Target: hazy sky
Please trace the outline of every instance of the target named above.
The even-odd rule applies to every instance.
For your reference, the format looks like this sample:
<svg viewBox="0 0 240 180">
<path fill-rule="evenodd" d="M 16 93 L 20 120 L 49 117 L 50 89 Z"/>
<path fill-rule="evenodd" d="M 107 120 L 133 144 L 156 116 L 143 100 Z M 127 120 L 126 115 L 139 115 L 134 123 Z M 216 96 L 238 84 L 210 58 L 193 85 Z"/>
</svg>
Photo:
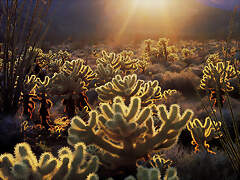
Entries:
<svg viewBox="0 0 240 180">
<path fill-rule="evenodd" d="M 54 3 L 55 13 L 52 17 L 54 22 L 52 27 L 54 35 L 59 34 L 66 36 L 85 36 L 87 33 L 97 37 L 100 34 L 115 34 L 129 32 L 133 34 L 142 33 L 156 33 L 167 32 L 175 34 L 187 33 L 213 33 L 226 31 L 230 17 L 232 12 L 227 10 L 233 9 L 234 6 L 240 4 L 240 0 L 138 0 L 141 1 L 149 2 L 136 7 L 132 2 L 136 0 L 55 0 Z M 161 1 L 165 3 L 155 3 Z"/>
<path fill-rule="evenodd" d="M 236 6 L 239 6 L 240 4 L 240 0 L 197 0 L 211 6 L 219 8 L 228 9 L 232 9 Z"/>
</svg>

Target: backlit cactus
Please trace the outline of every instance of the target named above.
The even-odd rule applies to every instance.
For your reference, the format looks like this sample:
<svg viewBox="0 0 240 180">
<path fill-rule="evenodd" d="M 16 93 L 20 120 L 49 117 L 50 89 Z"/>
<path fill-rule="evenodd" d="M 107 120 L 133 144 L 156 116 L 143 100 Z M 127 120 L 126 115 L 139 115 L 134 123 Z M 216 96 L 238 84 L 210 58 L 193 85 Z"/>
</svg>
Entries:
<svg viewBox="0 0 240 180">
<path fill-rule="evenodd" d="M 83 143 L 77 143 L 79 144 L 75 144 L 75 151 L 73 152 L 68 148 L 63 148 L 58 151 L 59 162 L 56 173 L 53 175 L 52 180 L 57 180 L 61 179 L 65 180 L 86 179 L 89 175 L 89 174 L 94 173 L 98 170 L 98 159 L 96 156 L 92 156 L 90 160 L 88 161 L 85 160 L 86 155 L 85 151 L 86 147 Z M 94 175 L 90 175 L 90 177 L 92 177 Z"/>
<path fill-rule="evenodd" d="M 145 54 L 142 54 L 139 58 L 138 64 L 137 64 L 139 72 L 144 73 L 146 72 L 146 70 L 148 67 L 150 63 L 150 60 L 147 54 L 148 53 L 143 53 Z"/>
<path fill-rule="evenodd" d="M 194 49 L 189 50 L 188 48 L 183 48 L 181 52 L 181 54 L 184 59 L 191 58 L 194 54 Z"/>
<path fill-rule="evenodd" d="M 1 169 L 0 169 L 2 177 L 0 178 L 7 179 L 25 179 L 40 180 L 44 178 L 49 179 L 49 176 L 51 176 L 55 169 L 57 165 L 57 159 L 53 157 L 51 153 L 45 153 L 40 157 L 39 162 L 33 152 L 31 150 L 30 146 L 26 143 L 21 143 L 16 145 L 14 153 L 15 157 L 11 154 L 2 154 L 0 157 L 0 165 Z"/>
<path fill-rule="evenodd" d="M 168 61 L 173 62 L 178 61 L 180 59 L 177 53 L 171 53 L 169 54 L 168 55 Z"/>
<path fill-rule="evenodd" d="M 50 180 L 63 180 L 86 179 L 89 175 L 89 178 L 93 179 L 94 175 L 98 168 L 98 159 L 96 156 L 92 156 L 90 160 L 88 161 L 85 160 L 85 153 L 84 151 L 86 147 L 83 143 L 79 143 L 75 145 L 75 151 L 73 152 L 68 148 L 64 147 L 59 150 L 58 154 L 58 158 L 56 158 L 50 153 L 46 152 L 42 154 L 38 161 L 36 157 L 27 143 L 21 143 L 16 145 L 14 153 L 15 157 L 11 154 L 2 154 L 0 157 L 0 177 L 4 179 L 13 179 Z"/>
<path fill-rule="evenodd" d="M 62 96 L 64 100 L 63 99 L 63 104 L 66 106 L 65 111 L 70 118 L 74 116 L 75 115 L 76 107 L 78 107 L 80 111 L 81 110 L 87 105 L 90 110 L 90 106 L 88 105 L 87 98 L 85 94 L 88 88 L 88 86 L 91 81 L 95 76 L 95 75 L 90 67 L 83 64 L 83 60 L 82 59 L 78 59 L 70 62 L 69 61 L 65 62 L 65 63 L 60 73 L 55 73 L 53 77 L 51 78 L 49 83 L 47 87 L 49 93 L 56 95 Z"/>
<path fill-rule="evenodd" d="M 97 64 L 101 64 L 104 66 L 111 65 L 113 69 L 117 70 L 118 69 L 122 71 L 125 75 L 129 73 L 135 72 L 138 68 L 137 63 L 138 63 L 138 59 L 132 59 L 132 53 L 127 52 L 123 52 L 119 54 L 111 53 L 108 54 L 106 51 L 102 51 L 102 58 L 98 58 L 96 62 Z"/>
<path fill-rule="evenodd" d="M 150 162 L 151 166 L 160 170 L 162 176 L 163 175 L 165 174 L 167 169 L 169 168 L 172 163 L 172 161 L 171 160 L 162 158 L 160 155 L 156 154 L 150 159 Z"/>
<path fill-rule="evenodd" d="M 119 97 L 116 97 L 111 105 L 104 103 L 100 105 L 101 112 L 91 111 L 88 123 L 84 122 L 81 118 L 75 117 L 72 119 L 71 126 L 69 130 L 68 144 L 73 145 L 79 142 L 83 142 L 87 144 L 94 144 L 105 152 L 98 155 L 101 162 L 111 169 L 115 169 L 122 166 L 135 166 L 137 159 L 141 158 L 153 151 L 159 151 L 163 149 L 167 149 L 171 147 L 176 143 L 181 131 L 192 117 L 193 113 L 191 110 L 186 110 L 183 115 L 180 115 L 180 107 L 175 104 L 170 107 L 170 112 L 168 112 L 165 105 L 161 105 L 157 106 L 157 114 L 162 123 L 161 123 L 160 128 L 156 129 L 153 124 L 152 110 L 149 106 L 142 109 L 141 106 L 141 99 L 138 97 L 132 97 L 129 107 L 125 105 L 123 98 Z"/>
<path fill-rule="evenodd" d="M 87 90 L 86 83 L 81 79 L 77 78 L 76 73 L 74 71 L 69 74 L 63 71 L 59 72 L 61 73 L 55 73 L 53 77 L 51 79 L 47 87 L 49 92 L 52 93 L 50 94 L 69 96 L 68 95 L 80 92 L 85 91 Z"/>
<path fill-rule="evenodd" d="M 225 61 L 227 62 L 217 62 L 215 66 L 213 63 L 211 63 L 207 64 L 204 68 L 203 73 L 204 74 L 201 80 L 200 88 L 203 89 L 215 88 L 217 87 L 221 89 L 221 90 L 225 92 L 227 91 L 231 91 L 235 88 L 232 86 L 231 85 L 229 80 L 235 77 L 236 77 L 236 73 L 235 69 L 230 63 L 230 61 Z"/>
<path fill-rule="evenodd" d="M 109 82 L 104 85 L 97 88 L 96 89 L 97 92 L 99 96 L 99 100 L 102 102 L 112 102 L 115 96 L 120 96 L 124 98 L 126 103 L 129 103 L 132 96 L 136 96 L 141 98 L 142 106 L 146 106 L 153 103 L 154 101 L 159 100 L 163 98 L 167 98 L 168 95 L 171 95 L 177 91 L 173 90 L 166 90 L 162 92 L 158 82 L 157 80 L 145 82 L 143 80 L 139 80 L 138 81 L 136 74 L 125 76 L 124 77 L 123 79 L 120 75 L 114 76 L 116 77 L 112 79 L 112 82 Z"/>
<path fill-rule="evenodd" d="M 179 179 L 177 175 L 177 170 L 175 168 L 169 167 L 166 172 L 165 177 L 164 175 L 164 180 L 178 180 Z"/>
<path fill-rule="evenodd" d="M 218 138 L 221 136 L 221 132 L 220 130 L 221 126 L 221 122 L 220 121 L 216 122 L 215 121 L 211 121 L 210 117 L 206 117 L 205 120 L 204 124 L 203 125 L 199 119 L 194 119 L 191 123 L 191 121 L 187 124 L 187 128 L 190 132 L 193 140 L 192 143 L 195 147 L 195 152 L 199 151 L 200 150 L 206 150 L 211 153 L 215 154 L 216 153 L 210 150 L 210 145 L 206 143 L 213 138 Z"/>
<path fill-rule="evenodd" d="M 219 62 L 222 62 L 224 60 L 220 58 L 219 53 L 213 53 L 215 54 L 210 54 L 207 59 L 206 62 L 207 64 L 212 63 L 215 65 L 216 64 Z"/>
<path fill-rule="evenodd" d="M 50 60 L 50 61 L 47 66 L 48 71 L 51 75 L 55 73 L 59 73 L 60 72 L 62 67 L 64 63 L 63 60 L 59 59 L 61 60 Z"/>
<path fill-rule="evenodd" d="M 97 81 L 98 79 L 98 84 L 102 85 L 110 81 L 117 75 L 121 74 L 121 70 L 117 69 L 115 69 L 109 64 L 108 63 L 105 67 L 103 64 L 97 64 L 96 75 Z"/>
<path fill-rule="evenodd" d="M 150 39 L 145 41 L 144 40 L 145 47 L 144 54 L 145 52 L 152 63 L 158 63 L 162 62 L 166 63 L 167 61 L 169 62 L 173 62 L 179 60 L 178 51 L 179 51 L 177 47 L 173 45 L 169 45 L 169 39 L 165 38 L 160 38 L 155 44 L 153 40 Z"/>
<path fill-rule="evenodd" d="M 126 180 L 162 180 L 160 179 L 167 180 L 177 180 L 179 179 L 177 175 L 177 170 L 174 168 L 170 167 L 167 169 L 167 173 L 162 178 L 161 173 L 158 168 L 147 168 L 140 166 L 137 169 L 136 179 L 135 177 L 131 175 L 123 179 Z M 114 180 L 113 178 L 109 178 L 106 180 Z"/>
<path fill-rule="evenodd" d="M 145 168 L 140 166 L 139 168 L 138 166 L 137 173 L 137 180 L 159 180 L 161 179 L 161 175 L 159 170 L 156 168 Z"/>
<path fill-rule="evenodd" d="M 92 173 L 90 174 L 89 174 L 86 180 L 99 180 L 99 178 L 97 174 L 93 173 Z"/>
<path fill-rule="evenodd" d="M 91 81 L 95 76 L 95 74 L 91 68 L 90 66 L 84 65 L 84 60 L 82 59 L 78 59 L 70 62 L 71 61 L 66 61 L 63 66 L 62 71 L 69 75 L 72 74 L 76 77 L 74 78 L 81 79 L 85 82 L 86 86 L 88 86 Z"/>
<path fill-rule="evenodd" d="M 35 93 L 35 92 L 37 85 L 37 81 L 38 77 L 37 79 L 36 75 L 32 75 L 30 76 L 26 76 L 24 83 L 24 92 L 22 93 L 26 94 Z"/>
</svg>

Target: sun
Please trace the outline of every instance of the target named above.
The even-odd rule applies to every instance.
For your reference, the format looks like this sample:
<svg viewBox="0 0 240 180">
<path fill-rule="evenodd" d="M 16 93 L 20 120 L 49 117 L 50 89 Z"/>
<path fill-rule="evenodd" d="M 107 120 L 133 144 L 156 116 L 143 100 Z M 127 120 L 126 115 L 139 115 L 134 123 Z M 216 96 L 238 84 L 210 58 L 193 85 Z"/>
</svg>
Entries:
<svg viewBox="0 0 240 180">
<path fill-rule="evenodd" d="M 165 7 L 166 5 L 167 7 L 167 5 L 170 0 L 135 0 L 136 6 L 139 8 L 147 10 L 161 9 Z"/>
</svg>

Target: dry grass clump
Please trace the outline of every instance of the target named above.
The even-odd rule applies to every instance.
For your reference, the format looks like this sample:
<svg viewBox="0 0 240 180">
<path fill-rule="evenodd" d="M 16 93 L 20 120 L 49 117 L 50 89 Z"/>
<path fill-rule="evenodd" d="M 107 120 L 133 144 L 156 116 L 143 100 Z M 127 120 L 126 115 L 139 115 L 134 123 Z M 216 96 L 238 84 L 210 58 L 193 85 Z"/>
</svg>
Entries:
<svg viewBox="0 0 240 180">
<path fill-rule="evenodd" d="M 168 71 L 164 73 L 160 73 L 162 74 L 157 77 L 161 79 L 158 79 L 161 85 L 164 89 L 175 89 L 179 91 L 185 96 L 190 96 L 195 95 L 195 88 L 196 86 L 199 82 L 200 78 L 196 76 L 193 72 L 187 71 L 182 71 L 178 73 L 176 72 L 172 72 Z"/>
<path fill-rule="evenodd" d="M 163 152 L 163 157 L 166 157 L 167 159 L 171 159 L 173 162 L 172 166 L 176 167 L 178 171 L 179 179 L 190 180 L 195 179 L 193 180 L 213 179 L 224 180 L 228 179 L 233 180 L 237 180 L 237 177 L 235 176 L 233 171 L 231 167 L 231 164 L 227 156 L 223 151 L 215 150 L 217 153 L 214 155 L 209 153 L 203 152 L 196 153 L 180 144 L 176 144 L 172 149 Z"/>
<path fill-rule="evenodd" d="M 170 64 L 170 66 L 168 68 L 169 71 L 174 72 L 178 72 L 178 73 L 182 70 L 182 66 L 180 64 L 174 63 L 172 64 Z"/>
<path fill-rule="evenodd" d="M 151 76 L 156 74 L 160 72 L 164 72 L 168 70 L 167 69 L 164 65 L 160 64 L 153 64 L 149 65 L 146 71 L 147 76 L 148 75 L 152 75 Z"/>
</svg>

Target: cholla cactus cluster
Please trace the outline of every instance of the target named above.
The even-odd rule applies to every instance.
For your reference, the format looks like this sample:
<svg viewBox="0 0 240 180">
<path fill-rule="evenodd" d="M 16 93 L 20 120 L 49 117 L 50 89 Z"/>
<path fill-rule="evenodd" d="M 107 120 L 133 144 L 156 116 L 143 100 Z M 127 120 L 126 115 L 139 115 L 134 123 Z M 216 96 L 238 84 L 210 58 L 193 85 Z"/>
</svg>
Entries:
<svg viewBox="0 0 240 180">
<path fill-rule="evenodd" d="M 168 95 L 172 95 L 177 91 L 175 90 L 166 90 L 163 92 L 161 92 L 161 88 L 159 85 L 158 81 L 152 81 L 146 82 L 137 79 L 137 75 L 133 73 L 133 75 L 124 76 L 124 78 L 120 78 L 122 77 L 118 75 L 116 77 L 112 79 L 112 82 L 109 82 L 104 85 L 97 88 L 96 89 L 97 92 L 99 96 L 99 100 L 102 102 L 113 102 L 114 97 L 119 96 L 120 96 L 124 98 L 125 102 L 129 103 L 130 102 L 130 98 L 134 96 L 139 97 L 141 98 L 143 107 L 153 103 L 154 101 L 159 100 L 163 98 L 167 98 Z"/>
<path fill-rule="evenodd" d="M 122 73 L 125 74 L 131 73 L 136 71 L 138 67 L 137 65 L 138 63 L 138 59 L 132 59 L 132 54 L 133 52 L 129 51 L 131 52 L 124 51 L 118 54 L 113 53 L 107 53 L 106 51 L 102 51 L 102 58 L 98 58 L 96 62 L 97 64 L 101 64 L 105 67 L 109 64 L 111 65 L 114 70 L 121 70 Z"/>
<path fill-rule="evenodd" d="M 50 61 L 58 60 L 62 60 L 64 64 L 66 61 L 70 61 L 72 56 L 71 53 L 67 52 L 69 51 L 65 51 L 59 50 L 59 51 L 55 53 L 50 50 L 48 53 L 46 53 L 42 54 L 41 59 L 48 63 L 52 62 Z"/>
<path fill-rule="evenodd" d="M 152 151 L 158 151 L 169 148 L 175 144 L 181 131 L 185 126 L 188 121 L 192 119 L 193 113 L 189 108 L 181 115 L 179 106 L 175 104 L 170 107 L 170 112 L 168 112 L 165 105 L 161 105 L 157 106 L 158 116 L 162 123 L 159 129 L 155 129 L 152 115 L 152 111 L 150 106 L 143 108 L 141 106 L 141 99 L 138 97 L 132 97 L 129 107 L 125 105 L 123 98 L 119 97 L 115 97 L 112 106 L 108 103 L 102 103 L 100 106 L 100 112 L 95 111 L 91 111 L 89 121 L 85 122 L 77 116 L 72 119 L 71 125 L 69 132 L 68 143 L 73 145 L 79 142 L 83 142 L 87 144 L 93 144 L 104 151 L 103 153 L 99 153 L 98 156 L 103 164 L 110 169 L 115 169 L 122 166 L 135 166 L 137 159 L 141 158 Z"/>
<path fill-rule="evenodd" d="M 94 70 L 82 59 L 71 60 L 71 54 L 66 51 L 59 51 L 55 53 L 51 51 L 45 54 L 41 49 L 29 47 L 27 57 L 31 51 L 35 59 L 36 63 L 42 71 L 46 72 L 45 76 L 40 78 L 39 73 L 34 74 L 33 66 L 24 80 L 22 94 L 19 100 L 19 104 L 23 103 L 23 114 L 30 117 L 25 119 L 32 120 L 33 111 L 34 116 L 41 120 L 41 124 L 46 127 L 47 132 L 52 134 L 56 133 L 66 135 L 68 144 L 75 147 L 74 153 L 69 148 L 64 147 L 59 150 L 58 158 L 47 152 L 43 153 L 38 160 L 31 150 L 29 145 L 25 143 L 18 144 L 15 149 L 14 155 L 4 154 L 0 156 L 0 177 L 4 179 L 49 179 L 58 180 L 79 179 L 98 180 L 97 170 L 99 165 L 103 165 L 103 170 L 108 170 L 112 173 L 118 173 L 124 169 L 135 169 L 138 161 L 145 160 L 145 166 L 148 162 L 153 168 L 138 167 L 136 177 L 130 176 L 124 179 L 129 180 L 157 180 L 161 179 L 168 180 L 178 180 L 176 169 L 170 167 L 172 161 L 163 159 L 159 155 L 162 150 L 168 150 L 175 145 L 183 129 L 187 127 L 191 134 L 196 152 L 202 150 L 214 154 L 207 142 L 212 139 L 222 137 L 221 130 L 221 122 L 216 122 L 207 117 L 203 123 L 197 118 L 193 119 L 193 111 L 188 109 L 181 113 L 180 105 L 176 104 L 171 104 L 168 110 L 165 104 L 159 104 L 178 91 L 170 89 L 162 90 L 158 80 L 149 80 L 150 76 L 144 76 L 142 80 L 138 79 L 137 73 L 143 74 L 149 64 L 163 62 L 164 69 L 172 63 L 181 59 L 185 60 L 194 57 L 198 45 L 193 42 L 185 45 L 180 48 L 170 44 L 168 39 L 161 38 L 156 42 L 150 39 L 145 41 L 145 49 L 143 53 L 135 55 L 133 51 L 123 51 L 117 54 L 112 52 L 100 51 L 97 56 L 91 58 L 97 62 Z M 201 82 L 201 89 L 214 91 L 217 86 L 224 92 L 229 92 L 235 90 L 230 81 L 238 75 L 231 61 L 225 61 L 222 54 L 214 53 L 207 58 Z M 55 96 L 60 96 L 65 109 L 58 117 L 53 120 L 54 115 L 50 116 L 50 109 L 56 101 Z M 87 93 L 97 93 L 96 102 L 89 106 Z M 15 63 L 22 62 L 21 55 Z M 49 97 L 48 93 L 53 96 L 53 104 Z M 177 66 L 181 66 L 186 63 L 177 62 Z M 232 53 L 236 53 L 236 49 L 231 49 Z M 94 86 L 96 92 L 92 92 Z M 1 58 L 0 60 L 0 71 L 1 69 Z M 38 112 L 33 110 L 38 108 Z M 22 125 L 26 125 L 25 121 Z"/>
<path fill-rule="evenodd" d="M 62 71 L 66 73 L 67 74 L 75 74 L 75 77 L 78 79 L 82 79 L 86 85 L 87 87 L 91 81 L 95 76 L 95 74 L 89 65 L 84 65 L 84 60 L 82 59 L 76 59 L 78 60 L 67 61 L 64 63 Z"/>
<path fill-rule="evenodd" d="M 154 44 L 154 41 L 150 39 L 144 41 L 145 45 L 145 52 L 148 56 L 151 62 L 154 63 L 166 62 L 167 61 L 171 62 L 178 61 L 179 59 L 178 51 L 177 47 L 173 46 L 174 45 L 169 46 L 169 40 L 165 38 L 160 38 L 156 44 Z"/>
<path fill-rule="evenodd" d="M 162 177 L 160 173 L 162 173 L 156 168 L 145 168 L 140 166 L 139 168 L 138 166 L 136 178 L 132 176 L 130 176 L 124 179 L 125 180 L 160 180 Z M 163 178 L 165 180 L 178 180 L 177 172 L 175 168 L 168 168 L 166 173 Z"/>
<path fill-rule="evenodd" d="M 168 60 L 171 62 L 179 61 L 180 58 L 179 57 L 177 53 L 172 53 L 168 54 Z"/>
<path fill-rule="evenodd" d="M 188 50 L 190 49 L 187 48 L 183 48 L 181 52 L 181 54 L 184 59 L 191 58 L 195 53 L 194 54 L 195 49 Z"/>
<path fill-rule="evenodd" d="M 13 154 L 2 154 L 0 157 L 0 178 L 5 179 L 20 179 L 43 180 L 73 180 L 77 179 L 96 180 L 100 180 L 96 173 L 98 169 L 99 165 L 99 159 L 95 156 L 88 156 L 86 151 L 86 147 L 83 143 L 79 143 L 75 145 L 75 150 L 73 153 L 69 148 L 65 147 L 61 148 L 58 152 L 58 158 L 54 157 L 50 152 L 44 152 L 38 160 L 35 155 L 32 151 L 28 143 L 20 143 L 15 146 L 14 156 Z M 137 180 L 159 180 L 161 177 L 161 172 L 156 168 L 145 168 L 141 166 L 137 168 Z M 164 180 L 173 180 L 178 179 L 176 169 L 169 167 L 166 172 L 164 176 Z M 129 176 L 124 180 L 136 180 L 133 176 Z M 113 180 L 113 178 L 108 178 L 108 180 Z"/>
<path fill-rule="evenodd" d="M 51 153 L 47 152 L 43 153 L 38 160 L 27 143 L 19 143 L 15 147 L 14 155 L 10 154 L 2 154 L 0 157 L 0 177 L 4 179 L 18 179 L 47 180 L 61 180 L 86 179 L 89 175 L 94 176 L 93 175 L 98 169 L 98 159 L 96 156 L 92 156 L 88 162 L 86 159 L 85 146 L 82 142 L 75 145 L 75 150 L 73 153 L 69 148 L 65 147 L 61 148 L 58 153 L 58 158 L 55 158 Z"/>
<path fill-rule="evenodd" d="M 52 51 L 50 49 L 48 53 L 44 53 L 41 49 L 37 48 L 35 48 L 34 51 L 36 54 L 36 64 L 42 69 L 47 69 L 50 76 L 56 72 L 59 72 L 61 68 L 61 67 L 66 61 L 70 61 L 72 56 L 70 52 L 60 50 L 57 52 L 55 53 Z M 30 47 L 29 52 L 31 49 Z"/>
</svg>

